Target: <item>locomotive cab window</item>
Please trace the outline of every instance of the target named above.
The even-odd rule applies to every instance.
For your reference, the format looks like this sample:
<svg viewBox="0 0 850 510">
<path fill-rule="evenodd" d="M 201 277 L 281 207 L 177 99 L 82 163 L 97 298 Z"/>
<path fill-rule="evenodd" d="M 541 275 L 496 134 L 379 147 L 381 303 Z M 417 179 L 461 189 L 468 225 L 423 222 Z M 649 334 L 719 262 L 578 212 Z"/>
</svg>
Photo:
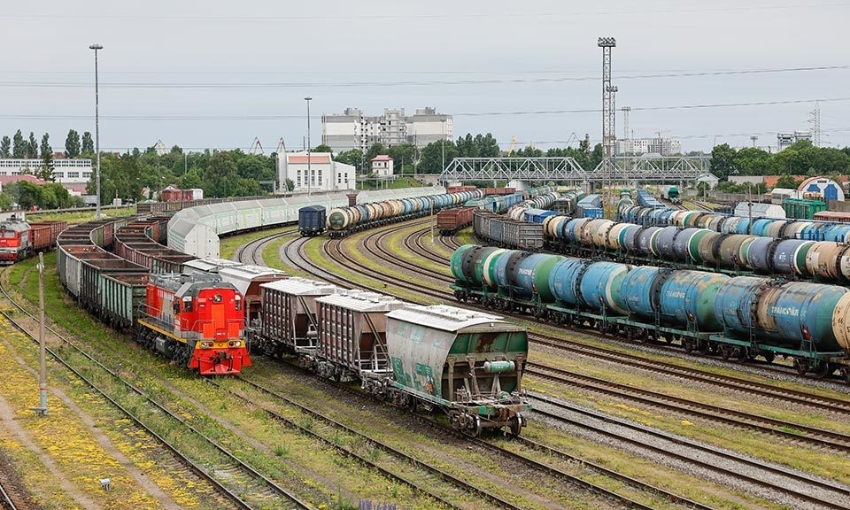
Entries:
<svg viewBox="0 0 850 510">
<path fill-rule="evenodd" d="M 242 300 L 241 296 L 237 294 L 235 298 L 235 309 L 238 311 L 240 311 L 242 307 Z"/>
<path fill-rule="evenodd" d="M 175 300 L 173 303 L 173 311 L 174 315 L 178 315 L 180 312 L 180 305 L 179 301 Z"/>
<path fill-rule="evenodd" d="M 191 312 L 192 310 L 192 301 L 190 297 L 184 297 L 183 300 L 183 310 L 186 312 Z"/>
</svg>

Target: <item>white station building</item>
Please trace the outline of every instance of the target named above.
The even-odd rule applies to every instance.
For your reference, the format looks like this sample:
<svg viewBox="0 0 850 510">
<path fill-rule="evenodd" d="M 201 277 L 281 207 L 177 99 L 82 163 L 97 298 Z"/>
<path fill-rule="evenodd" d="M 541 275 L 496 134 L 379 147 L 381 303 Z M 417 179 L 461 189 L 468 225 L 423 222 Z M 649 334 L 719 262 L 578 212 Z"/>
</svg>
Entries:
<svg viewBox="0 0 850 510">
<path fill-rule="evenodd" d="M 308 154 L 304 152 L 279 154 L 277 162 L 279 179 L 282 186 L 288 178 L 294 185 L 293 192 L 312 192 L 352 190 L 356 189 L 356 183 L 355 166 L 333 161 L 330 153 L 311 153 L 308 160 Z M 308 185 L 308 169 L 313 175 Z"/>
</svg>

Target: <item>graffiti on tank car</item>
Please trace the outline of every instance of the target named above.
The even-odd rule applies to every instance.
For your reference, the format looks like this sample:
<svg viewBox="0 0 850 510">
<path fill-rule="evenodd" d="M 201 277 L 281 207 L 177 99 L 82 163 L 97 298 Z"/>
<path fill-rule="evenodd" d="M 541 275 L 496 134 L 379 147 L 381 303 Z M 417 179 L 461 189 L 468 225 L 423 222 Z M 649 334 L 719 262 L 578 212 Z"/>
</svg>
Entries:
<svg viewBox="0 0 850 510">
<path fill-rule="evenodd" d="M 786 316 L 795 317 L 799 316 L 799 309 L 791 307 L 771 306 L 770 310 L 771 314 L 778 316 Z"/>
<path fill-rule="evenodd" d="M 533 269 L 526 268 L 522 268 L 518 271 L 520 275 L 531 276 L 533 275 Z"/>
<path fill-rule="evenodd" d="M 672 298 L 683 299 L 687 296 L 686 295 L 683 291 L 668 291 L 666 294 L 667 297 Z"/>
</svg>

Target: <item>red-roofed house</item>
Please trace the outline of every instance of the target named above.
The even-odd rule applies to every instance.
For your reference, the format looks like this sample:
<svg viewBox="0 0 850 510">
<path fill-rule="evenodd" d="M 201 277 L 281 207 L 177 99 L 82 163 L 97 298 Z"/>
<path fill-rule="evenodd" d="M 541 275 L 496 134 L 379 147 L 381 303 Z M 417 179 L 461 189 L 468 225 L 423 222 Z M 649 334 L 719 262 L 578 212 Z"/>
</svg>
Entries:
<svg viewBox="0 0 850 510">
<path fill-rule="evenodd" d="M 311 192 L 344 190 L 355 189 L 355 167 L 353 166 L 333 161 L 330 153 L 310 153 L 309 160 L 306 151 L 305 152 L 278 154 L 278 175 L 282 186 L 286 179 L 293 181 L 295 192 Z M 308 167 L 312 175 L 312 179 L 308 186 Z"/>
<path fill-rule="evenodd" d="M 3 187 L 9 184 L 14 183 L 20 181 L 24 181 L 29 182 L 33 184 L 40 185 L 44 185 L 46 182 L 32 175 L 26 174 L 24 175 L 13 175 L 9 176 L 5 175 L 0 175 L 0 191 L 2 191 Z"/>
<path fill-rule="evenodd" d="M 394 174 L 393 164 L 394 162 L 393 158 L 387 155 L 378 155 L 371 160 L 371 165 L 372 173 L 379 177 L 392 177 Z"/>
</svg>

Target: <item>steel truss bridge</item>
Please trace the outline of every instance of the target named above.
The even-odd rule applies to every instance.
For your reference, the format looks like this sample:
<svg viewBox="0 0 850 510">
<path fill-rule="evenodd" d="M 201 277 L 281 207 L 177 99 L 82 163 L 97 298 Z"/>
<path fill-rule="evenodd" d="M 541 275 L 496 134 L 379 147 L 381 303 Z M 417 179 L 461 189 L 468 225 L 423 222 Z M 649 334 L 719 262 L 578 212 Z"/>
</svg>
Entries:
<svg viewBox="0 0 850 510">
<path fill-rule="evenodd" d="M 709 172 L 710 156 L 675 156 L 646 155 L 642 156 L 625 156 L 604 160 L 591 171 L 585 171 L 572 157 L 504 157 L 482 158 L 454 158 L 438 178 L 442 182 L 487 181 L 504 181 L 519 180 L 529 182 L 553 182 L 575 185 L 590 183 L 608 184 L 617 182 L 624 183 L 679 183 L 694 182 L 707 177 L 715 178 Z"/>
</svg>

